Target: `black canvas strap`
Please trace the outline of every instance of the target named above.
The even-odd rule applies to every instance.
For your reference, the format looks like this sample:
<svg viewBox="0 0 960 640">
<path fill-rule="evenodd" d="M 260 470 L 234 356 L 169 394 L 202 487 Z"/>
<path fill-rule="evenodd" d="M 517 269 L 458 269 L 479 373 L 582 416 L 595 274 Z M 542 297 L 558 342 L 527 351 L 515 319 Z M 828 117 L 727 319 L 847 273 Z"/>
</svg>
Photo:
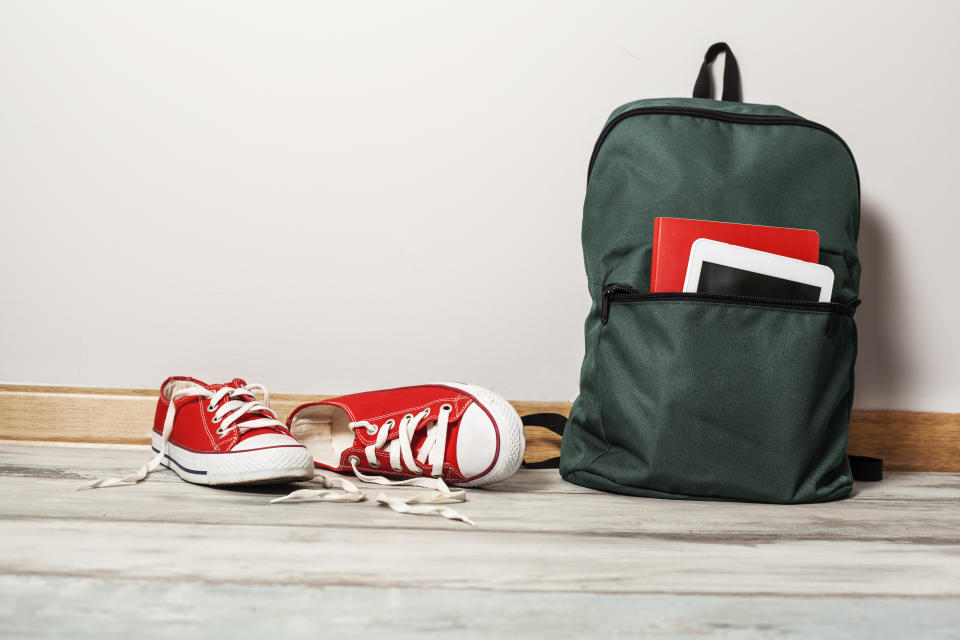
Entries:
<svg viewBox="0 0 960 640">
<path fill-rule="evenodd" d="M 718 42 L 709 47 L 707 51 L 694 87 L 693 98 L 702 98 L 713 99 L 711 65 L 722 51 L 725 55 L 722 97 L 723 101 L 741 102 L 741 93 L 739 68 L 736 59 L 729 46 L 724 42 Z"/>
<path fill-rule="evenodd" d="M 851 467 L 852 476 L 855 481 L 866 481 L 868 482 L 881 481 L 883 476 L 883 460 L 878 458 L 864 456 L 848 455 L 848 459 Z"/>
<path fill-rule="evenodd" d="M 551 413 L 539 413 L 522 416 L 521 420 L 523 425 L 528 426 L 537 426 L 545 428 L 562 437 L 567 418 L 561 414 Z M 554 457 L 542 461 L 530 463 L 523 461 L 523 467 L 530 469 L 545 469 L 558 468 L 559 464 L 559 457 Z"/>
</svg>

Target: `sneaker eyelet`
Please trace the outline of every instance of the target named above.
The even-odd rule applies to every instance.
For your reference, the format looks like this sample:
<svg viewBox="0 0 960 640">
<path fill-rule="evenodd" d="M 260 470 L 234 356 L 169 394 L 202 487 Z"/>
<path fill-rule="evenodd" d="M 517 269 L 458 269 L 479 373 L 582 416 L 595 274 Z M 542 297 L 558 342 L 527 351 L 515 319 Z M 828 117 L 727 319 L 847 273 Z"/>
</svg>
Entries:
<svg viewBox="0 0 960 640">
<path fill-rule="evenodd" d="M 381 467 L 381 464 L 378 459 L 376 462 L 369 465 L 371 468 L 378 469 Z"/>
<path fill-rule="evenodd" d="M 348 462 L 352 464 L 353 465 L 358 465 L 359 463 L 359 459 L 356 455 L 352 455 L 348 457 Z"/>
<path fill-rule="evenodd" d="M 217 408 L 213 406 L 208 404 L 206 408 L 206 411 L 210 413 L 214 412 L 216 409 Z"/>
<path fill-rule="evenodd" d="M 212 421 L 214 424 L 219 423 L 222 419 L 222 417 L 219 417 L 215 416 L 212 420 Z"/>
<path fill-rule="evenodd" d="M 378 434 L 379 428 L 375 425 L 371 424 L 367 429 L 367 433 L 372 436 Z M 392 418 L 384 423 L 382 428 L 389 430 L 395 425 L 395 421 Z"/>
<path fill-rule="evenodd" d="M 445 404 L 441 406 L 441 410 L 445 411 L 452 412 L 453 408 L 450 404 Z"/>
<path fill-rule="evenodd" d="M 223 434 L 223 430 L 220 428 L 218 428 L 215 433 L 219 436 L 222 436 Z"/>
<path fill-rule="evenodd" d="M 399 473 L 403 471 L 403 468 L 401 467 L 395 467 L 391 466 L 392 471 Z"/>
</svg>

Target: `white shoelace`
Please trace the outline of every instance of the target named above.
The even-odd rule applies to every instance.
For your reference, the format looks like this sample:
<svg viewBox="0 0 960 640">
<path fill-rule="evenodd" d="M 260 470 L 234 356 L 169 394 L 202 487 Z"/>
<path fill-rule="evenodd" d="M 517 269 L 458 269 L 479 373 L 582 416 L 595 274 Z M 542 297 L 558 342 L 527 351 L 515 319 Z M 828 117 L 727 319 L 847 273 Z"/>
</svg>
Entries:
<svg viewBox="0 0 960 640">
<path fill-rule="evenodd" d="M 431 476 L 438 478 L 442 473 L 449 417 L 453 407 L 447 403 L 440 408 L 438 417 L 433 426 L 427 428 L 427 437 L 415 458 L 410 445 L 417 426 L 429 415 L 430 409 L 425 409 L 416 415 L 406 414 L 400 421 L 396 437 L 387 444 L 387 440 L 394 423 L 392 419 L 387 421 L 378 427 L 367 421 L 356 421 L 349 424 L 350 429 L 365 428 L 369 435 L 377 435 L 376 441 L 365 448 L 364 452 L 370 467 L 377 468 L 381 465 L 376 456 L 377 450 L 387 450 L 390 455 L 390 465 L 393 471 L 402 472 L 404 466 L 410 473 L 421 474 L 422 472 L 417 463 L 431 465 Z M 351 463 L 357 476 L 363 479 L 362 474 L 356 469 L 356 458 L 351 458 Z"/>
<path fill-rule="evenodd" d="M 119 478 L 114 477 L 102 478 L 82 486 L 77 490 L 132 485 L 144 480 L 147 475 L 158 468 L 167 453 L 167 447 L 176 415 L 176 399 L 197 396 L 209 398 L 206 408 L 207 412 L 215 412 L 211 422 L 220 424 L 216 434 L 221 435 L 232 429 L 237 429 L 241 434 L 251 429 L 266 427 L 284 427 L 269 406 L 269 393 L 262 384 L 251 383 L 244 387 L 223 387 L 214 392 L 198 385 L 177 390 L 171 397 L 165 417 L 160 449 L 156 456 L 135 472 Z M 243 396 L 254 396 L 255 391 L 261 392 L 265 398 L 262 403 L 255 400 L 237 399 Z M 237 423 L 243 415 L 261 413 L 272 417 L 262 417 Z M 230 399 L 217 408 L 217 406 L 225 397 Z"/>
<path fill-rule="evenodd" d="M 304 489 L 296 490 L 285 496 L 273 499 L 270 503 L 276 503 L 288 501 L 319 501 L 342 502 L 360 502 L 366 500 L 365 493 L 348 480 L 341 478 L 330 478 L 317 473 L 311 482 L 323 484 L 324 489 Z"/>
<path fill-rule="evenodd" d="M 411 442 L 416 429 L 429 414 L 428 408 L 416 415 L 408 414 L 401 420 L 396 438 L 387 442 L 389 432 L 395 423 L 390 419 L 378 427 L 366 421 L 350 423 L 350 428 L 365 427 L 370 435 L 377 434 L 376 442 L 364 449 L 370 467 L 378 468 L 377 449 L 390 452 L 390 464 L 393 471 L 400 472 L 405 468 L 414 473 L 423 473 L 416 462 L 431 465 L 431 477 L 419 477 L 402 480 L 391 480 L 382 476 L 366 475 L 357 468 L 358 457 L 351 457 L 350 461 L 356 477 L 364 482 L 389 486 L 413 486 L 434 489 L 433 493 L 420 494 L 404 499 L 378 494 L 375 501 L 399 513 L 418 515 L 437 515 L 476 526 L 472 520 L 442 502 L 466 502 L 466 490 L 452 491 L 441 478 L 451 405 L 443 405 L 433 426 L 428 426 L 427 436 L 417 455 L 413 454 Z M 156 456 L 137 471 L 122 477 L 101 478 L 82 486 L 77 490 L 133 485 L 140 482 L 159 467 L 166 454 L 176 414 L 176 399 L 194 396 L 209 398 L 206 411 L 215 412 L 211 422 L 220 423 L 216 434 L 221 435 L 231 429 L 237 429 L 242 433 L 255 428 L 284 426 L 269 407 L 269 393 L 263 385 L 252 383 L 243 388 L 223 387 L 214 392 L 198 385 L 179 390 L 172 395 L 165 417 L 160 449 Z M 361 502 L 366 500 L 365 492 L 346 479 L 332 478 L 317 474 L 311 482 L 321 484 L 323 489 L 300 489 L 274 500 L 270 503 L 317 501 L 340 502 Z M 274 417 L 262 417 L 237 423 L 239 417 L 260 412 Z M 254 395 L 254 391 L 262 392 L 264 402 L 237 398 Z M 229 398 L 222 406 L 216 407 L 225 398 Z"/>
<path fill-rule="evenodd" d="M 440 409 L 437 421 L 427 428 L 427 436 L 417 455 L 413 454 L 411 443 L 415 430 L 430 413 L 428 408 L 415 415 L 407 414 L 400 421 L 396 437 L 388 442 L 389 431 L 395 426 L 395 421 L 391 419 L 378 426 L 367 421 L 356 421 L 349 424 L 350 429 L 365 428 L 369 435 L 377 435 L 376 441 L 365 448 L 364 452 L 369 466 L 377 469 L 380 465 L 376 455 L 377 450 L 389 452 L 391 470 L 400 473 L 405 467 L 410 473 L 422 474 L 417 462 L 431 465 L 431 477 L 418 477 L 401 480 L 391 480 L 383 476 L 363 474 L 357 467 L 358 457 L 352 455 L 349 460 L 357 478 L 363 482 L 387 486 L 413 486 L 434 489 L 433 493 L 419 494 L 406 499 L 397 498 L 381 493 L 375 498 L 377 503 L 388 507 L 395 512 L 416 515 L 437 515 L 476 526 L 475 522 L 442 502 L 466 502 L 466 490 L 451 491 L 442 478 L 449 416 L 453 407 L 446 403 Z M 299 490 L 270 502 L 320 500 L 343 501 L 362 501 L 365 495 L 351 483 L 345 480 L 331 479 L 320 476 L 314 479 L 324 483 L 324 490 Z M 360 497 L 353 499 L 342 499 L 330 491 L 330 483 L 338 480 L 358 492 Z M 350 493 L 350 489 L 340 485 L 344 490 Z"/>
</svg>

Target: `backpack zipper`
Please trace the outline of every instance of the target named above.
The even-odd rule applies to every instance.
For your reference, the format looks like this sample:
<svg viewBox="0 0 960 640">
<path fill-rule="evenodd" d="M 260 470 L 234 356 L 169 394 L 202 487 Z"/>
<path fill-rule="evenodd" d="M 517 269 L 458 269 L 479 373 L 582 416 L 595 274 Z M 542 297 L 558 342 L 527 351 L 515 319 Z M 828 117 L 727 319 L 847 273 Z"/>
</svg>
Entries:
<svg viewBox="0 0 960 640">
<path fill-rule="evenodd" d="M 611 302 L 681 301 L 701 301 L 750 305 L 792 310 L 808 310 L 838 313 L 852 317 L 861 301 L 858 297 L 849 303 L 817 302 L 737 295 L 702 293 L 668 292 L 642 293 L 627 285 L 613 284 L 605 286 L 602 292 L 601 322 L 604 326 L 608 322 Z"/>
<path fill-rule="evenodd" d="M 740 124 L 779 125 L 791 125 L 802 126 L 818 130 L 826 133 L 838 140 L 849 155 L 855 171 L 859 198 L 860 188 L 860 180 L 857 165 L 851 150 L 844 140 L 832 130 L 825 126 L 810 120 L 797 116 L 759 115 L 740 114 L 693 107 L 638 107 L 621 113 L 608 123 L 601 132 L 594 147 L 588 166 L 588 183 L 592 174 L 593 168 L 601 148 L 606 139 L 614 127 L 627 118 L 639 115 L 684 115 Z"/>
</svg>

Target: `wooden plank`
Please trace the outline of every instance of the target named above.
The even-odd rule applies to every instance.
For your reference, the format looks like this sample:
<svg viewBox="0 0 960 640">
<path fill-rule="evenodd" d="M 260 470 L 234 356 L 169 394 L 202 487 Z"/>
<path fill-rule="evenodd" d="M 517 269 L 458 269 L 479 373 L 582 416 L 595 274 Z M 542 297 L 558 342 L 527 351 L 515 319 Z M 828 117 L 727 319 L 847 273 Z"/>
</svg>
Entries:
<svg viewBox="0 0 960 640">
<path fill-rule="evenodd" d="M 154 417 L 158 391 L 143 389 L 110 389 L 18 385 L 0 385 L 0 439 L 33 441 L 147 444 Z M 535 461 L 559 455 L 559 439 L 552 432 L 536 427 L 527 427 L 528 459 Z M 328 395 L 279 394 L 271 394 L 271 406 L 283 421 L 299 404 L 333 397 Z M 521 415 L 561 409 L 569 413 L 569 403 L 511 402 Z"/>
<path fill-rule="evenodd" d="M 960 545 L 903 544 L 899 542 L 828 540 L 774 540 L 762 542 L 746 539 L 690 541 L 668 537 L 635 537 L 557 533 L 524 534 L 470 529 L 409 531 L 405 529 L 256 525 L 27 518 L 0 519 L 0 536 L 4 541 L 0 574 L 39 576 L 106 576 L 119 578 L 273 585 L 466 588 L 512 591 L 822 596 L 915 596 L 960 598 Z"/>
<path fill-rule="evenodd" d="M 0 385 L 0 438 L 12 440 L 36 440 L 144 444 L 148 443 L 156 408 L 158 391 L 141 389 L 110 389 Z M 272 407 L 282 419 L 302 402 L 326 398 L 330 396 L 307 397 L 284 394 L 271 394 Z"/>
<path fill-rule="evenodd" d="M 851 417 L 848 451 L 853 454 L 882 458 L 886 470 L 897 471 L 960 472 L 960 413 L 951 413 L 875 410 L 853 410 Z M 531 449 L 531 460 L 559 455 L 559 438 L 547 430 L 527 427 L 528 445 Z M 538 410 L 569 415 L 570 403 L 537 403 Z"/>
<path fill-rule="evenodd" d="M 44 636 L 56 638 L 151 637 L 210 637 L 212 628 L 224 638 L 271 637 L 370 637 L 482 640 L 548 637 L 552 639 L 583 638 L 661 637 L 683 640 L 797 638 L 872 640 L 879 638 L 921 638 L 928 640 L 953 639 L 960 624 L 960 608 L 955 600 L 874 598 L 801 598 L 570 593 L 537 593 L 411 588 L 401 589 L 331 586 L 218 584 L 215 589 L 204 583 L 47 576 L 0 576 L 0 601 L 13 615 L 0 615 L 0 636 L 12 638 Z"/>
<path fill-rule="evenodd" d="M 755 543 L 788 540 L 823 540 L 908 542 L 941 545 L 960 545 L 960 509 L 948 507 L 945 501 L 864 501 L 786 507 L 760 504 L 692 502 L 645 499 L 603 494 L 526 493 L 468 490 L 468 502 L 451 506 L 476 521 L 482 532 L 638 537 L 651 536 L 690 541 Z M 295 487 L 269 487 L 225 490 L 207 488 L 178 481 L 160 482 L 151 480 L 138 486 L 76 492 L 79 481 L 73 478 L 4 477 L 1 486 L 5 494 L 18 496 L 16 501 L 0 509 L 3 518 L 96 519 L 150 523 L 167 522 L 244 525 L 437 530 L 464 530 L 463 524 L 435 517 L 417 517 L 398 514 L 375 504 L 372 499 L 382 491 L 404 497 L 424 492 L 419 490 L 365 486 L 369 501 L 355 504 L 305 503 L 270 504 L 269 499 L 285 494 Z"/>
<path fill-rule="evenodd" d="M 960 471 L 960 413 L 949 413 L 889 411 L 853 411 L 848 449 L 852 453 L 882 458 L 885 469 L 953 472 Z"/>
<path fill-rule="evenodd" d="M 107 470 L 134 468 L 147 457 L 147 450 L 0 444 L 0 603 L 0 636 L 184 635 L 216 628 L 221 635 L 315 635 L 319 619 L 327 636 L 388 632 L 397 637 L 565 637 L 637 635 L 642 632 L 681 638 L 800 636 L 821 638 L 902 636 L 948 638 L 960 622 L 960 474 L 893 473 L 885 483 L 858 485 L 856 496 L 841 502 L 796 507 L 640 499 L 577 489 L 572 493 L 553 470 L 521 470 L 508 490 L 471 490 L 463 509 L 481 521 L 478 530 L 438 518 L 403 516 L 371 504 L 266 504 L 281 488 L 218 490 L 184 483 L 166 470 L 137 486 L 77 493 L 77 483 Z"/>
<path fill-rule="evenodd" d="M 468 489 L 468 502 L 454 506 L 477 521 L 483 531 L 541 534 L 568 534 L 637 537 L 650 536 L 701 542 L 738 540 L 743 543 L 777 540 L 856 540 L 910 542 L 944 545 L 960 545 L 960 475 L 934 474 L 894 474 L 888 484 L 887 497 L 869 498 L 872 485 L 852 499 L 833 503 L 791 506 L 645 499 L 590 491 L 570 493 L 554 470 L 520 470 L 512 490 Z M 120 521 L 292 526 L 297 527 L 462 530 L 466 525 L 434 517 L 403 516 L 369 502 L 343 505 L 316 503 L 268 504 L 271 498 L 289 493 L 293 486 L 216 489 L 185 483 L 167 469 L 153 473 L 148 481 L 135 486 L 77 492 L 76 488 L 88 479 L 130 471 L 143 463 L 147 454 L 134 451 L 110 452 L 127 455 L 98 457 L 95 450 L 66 449 L 60 456 L 46 448 L 0 446 L 0 492 L 17 498 L 0 504 L 0 516 L 7 518 L 90 519 Z M 361 484 L 371 498 L 382 491 L 403 495 L 422 493 L 423 489 L 386 488 Z M 896 485 L 910 485 L 911 476 L 934 476 L 934 481 L 918 482 L 894 499 Z"/>
<path fill-rule="evenodd" d="M 77 479 L 81 481 L 111 475 L 123 474 L 140 466 L 150 456 L 149 447 L 142 445 L 109 445 L 82 443 L 32 443 L 24 441 L 0 441 L 0 476 Z M 857 500 L 897 500 L 950 501 L 960 505 L 960 474 L 916 472 L 890 472 L 883 482 L 856 483 L 853 495 Z M 491 487 L 488 491 L 538 493 L 580 493 L 596 495 L 609 495 L 563 481 L 556 470 L 537 470 L 523 469 L 514 476 Z M 150 476 L 150 482 L 183 482 L 174 474 L 166 472 Z"/>
<path fill-rule="evenodd" d="M 95 389 L 14 385 L 0 385 L 0 439 L 93 442 L 138 444 L 147 442 L 156 403 L 156 390 Z M 856 454 L 883 457 L 887 470 L 960 472 L 960 414 L 898 411 L 854 411 L 851 422 L 849 451 Z M 549 431 L 535 427 L 527 427 L 528 460 L 535 461 L 559 455 L 559 439 Z M 283 419 L 300 403 L 330 397 L 321 395 L 270 394 L 273 407 Z M 521 414 L 543 412 L 569 413 L 570 403 L 514 401 L 513 405 Z"/>
</svg>

